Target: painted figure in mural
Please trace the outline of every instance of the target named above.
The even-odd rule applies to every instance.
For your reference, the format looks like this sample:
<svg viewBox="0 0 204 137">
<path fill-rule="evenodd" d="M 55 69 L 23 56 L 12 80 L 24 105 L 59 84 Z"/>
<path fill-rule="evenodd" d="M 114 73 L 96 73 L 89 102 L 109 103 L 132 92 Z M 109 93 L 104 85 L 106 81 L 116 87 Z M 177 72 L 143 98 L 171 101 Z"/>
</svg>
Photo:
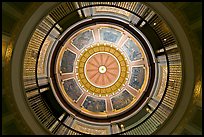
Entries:
<svg viewBox="0 0 204 137">
<path fill-rule="evenodd" d="M 122 93 L 115 97 L 111 99 L 113 106 L 114 109 L 118 110 L 125 107 L 129 104 L 131 104 L 129 103 L 133 100 L 133 96 L 126 90 L 125 89 Z"/>
<path fill-rule="evenodd" d="M 73 40 L 72 44 L 78 48 L 80 50 L 86 46 L 86 45 L 91 44 L 94 40 L 93 36 L 92 31 L 88 30 L 89 31 L 86 31 L 80 34 Z"/>
<path fill-rule="evenodd" d="M 105 100 L 100 99 L 96 99 L 92 97 L 88 96 L 90 97 L 87 97 L 83 105 L 86 109 L 91 111 L 94 112 L 104 112 L 106 110 L 105 101 Z"/>
<path fill-rule="evenodd" d="M 101 30 L 100 28 L 100 32 L 101 40 L 102 40 L 110 42 L 117 43 L 121 37 L 122 35 L 120 32 L 115 30 L 116 29 L 108 28 L 102 28 Z"/>
<path fill-rule="evenodd" d="M 82 93 L 81 89 L 79 88 L 74 79 L 72 79 L 65 81 L 64 84 L 63 83 L 66 92 L 71 99 L 76 101 L 81 95 Z"/>
<path fill-rule="evenodd" d="M 131 40 L 129 39 L 122 47 L 122 48 L 126 53 L 131 61 L 135 61 L 141 59 L 142 55 L 141 51 L 139 49 L 135 43 Z"/>
<path fill-rule="evenodd" d="M 144 81 L 144 69 L 141 67 L 133 67 L 132 70 L 132 74 L 129 85 L 134 88 L 138 90 L 139 89 L 140 89 Z"/>
<path fill-rule="evenodd" d="M 69 51 L 66 51 L 64 52 L 61 64 L 61 71 L 64 73 L 69 73 L 73 72 L 73 66 L 76 56 L 77 55 L 72 52 L 68 50 Z"/>
</svg>

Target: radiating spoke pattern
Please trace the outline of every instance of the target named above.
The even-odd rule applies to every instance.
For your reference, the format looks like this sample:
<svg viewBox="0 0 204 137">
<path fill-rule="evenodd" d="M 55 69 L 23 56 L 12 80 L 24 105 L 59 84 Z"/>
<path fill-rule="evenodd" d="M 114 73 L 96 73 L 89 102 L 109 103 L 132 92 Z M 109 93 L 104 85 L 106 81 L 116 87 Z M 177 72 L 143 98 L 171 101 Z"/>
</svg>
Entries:
<svg viewBox="0 0 204 137">
<path fill-rule="evenodd" d="M 112 116 L 120 113 L 128 108 L 132 107 L 135 102 L 142 96 L 148 77 L 145 76 L 149 74 L 149 66 L 148 61 L 140 43 L 135 39 L 131 37 L 129 33 L 122 33 L 124 30 L 115 29 L 113 25 L 110 30 L 109 26 L 103 27 L 95 25 L 97 26 L 83 30 L 65 43 L 66 47 L 62 55 L 60 70 L 58 75 L 63 87 L 63 96 L 70 99 L 66 100 L 82 113 L 98 117 Z"/>
<path fill-rule="evenodd" d="M 22 74 L 23 82 L 24 93 L 29 106 L 35 114 L 35 117 L 46 130 L 48 132 L 59 135 L 77 135 L 83 133 L 97 135 L 117 134 L 128 135 L 146 135 L 158 133 L 157 130 L 164 126 L 176 107 L 182 86 L 183 74 L 183 67 L 179 44 L 169 26 L 156 11 L 144 3 L 136 2 L 77 2 L 73 3 L 69 2 L 62 2 L 55 7 L 37 23 L 30 38 L 27 42 L 22 44 L 29 44 L 21 51 L 25 51 Z M 203 85 L 198 82 L 198 88 Z M 146 31 L 154 35 L 147 35 Z"/>
<path fill-rule="evenodd" d="M 123 84 L 125 84 L 127 76 L 127 69 L 128 71 L 127 64 L 125 58 L 116 48 L 109 45 L 101 44 L 97 44 L 95 45 L 84 50 L 84 51 L 79 57 L 76 71 L 78 74 L 76 78 L 77 78 L 81 85 L 83 85 L 85 90 L 96 95 L 101 96 L 106 96 L 114 93 L 118 90 L 123 87 Z"/>
<path fill-rule="evenodd" d="M 90 83 L 91 83 L 97 87 L 106 87 L 112 85 L 116 81 L 120 74 L 120 67 L 118 62 L 114 56 L 109 53 L 105 52 L 100 52 L 96 54 L 95 54 L 89 58 L 89 59 L 86 64 L 85 68 L 86 68 L 85 72 L 88 79 Z M 105 63 L 104 61 L 105 59 Z"/>
</svg>

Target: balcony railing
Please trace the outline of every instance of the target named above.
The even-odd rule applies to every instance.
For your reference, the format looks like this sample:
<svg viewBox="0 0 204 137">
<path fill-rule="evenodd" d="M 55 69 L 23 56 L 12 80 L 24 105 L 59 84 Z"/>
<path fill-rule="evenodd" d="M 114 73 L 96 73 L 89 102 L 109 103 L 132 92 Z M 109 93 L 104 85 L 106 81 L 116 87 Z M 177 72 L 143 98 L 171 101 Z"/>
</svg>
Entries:
<svg viewBox="0 0 204 137">
<path fill-rule="evenodd" d="M 60 134 L 73 135 L 84 134 L 71 128 L 67 122 L 70 116 L 66 111 L 59 117 L 55 117 L 46 102 L 43 98 L 42 93 L 50 91 L 48 78 L 47 71 L 47 60 L 49 56 L 49 53 L 54 43 L 62 32 L 63 32 L 63 28 L 59 25 L 62 20 L 71 14 L 75 12 L 81 13 L 83 15 L 82 19 L 93 15 L 93 10 L 97 9 L 98 6 L 103 6 L 112 7 L 105 10 L 111 14 L 119 14 L 112 9 L 114 8 L 125 11 L 130 14 L 121 15 L 121 18 L 131 23 L 137 27 L 144 27 L 144 25 L 148 25 L 152 27 L 160 39 L 163 45 L 164 55 L 167 60 L 164 60 L 167 65 L 167 78 L 166 85 L 163 95 L 160 99 L 155 101 L 157 104 L 153 110 L 149 109 L 147 110 L 150 114 L 149 116 L 139 123 L 133 127 L 127 130 L 121 131 L 117 134 L 128 135 L 143 135 L 152 134 L 156 132 L 168 119 L 173 111 L 179 97 L 181 88 L 182 80 L 182 68 L 181 57 L 177 43 L 171 31 L 166 24 L 164 20 L 151 9 L 143 3 L 139 2 L 71 2 L 62 3 L 48 14 L 39 24 L 35 29 L 28 43 L 24 59 L 24 63 L 23 80 L 26 98 L 32 111 L 34 112 L 36 117 L 43 126 L 53 134 Z"/>
</svg>

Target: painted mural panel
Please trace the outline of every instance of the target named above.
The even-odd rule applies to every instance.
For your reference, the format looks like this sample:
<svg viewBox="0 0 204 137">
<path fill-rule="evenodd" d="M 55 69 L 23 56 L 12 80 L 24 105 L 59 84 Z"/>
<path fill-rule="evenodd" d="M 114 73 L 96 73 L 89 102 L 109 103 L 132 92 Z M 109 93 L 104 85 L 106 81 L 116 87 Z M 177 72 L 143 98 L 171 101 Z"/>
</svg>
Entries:
<svg viewBox="0 0 204 137">
<path fill-rule="evenodd" d="M 63 85 L 66 92 L 69 97 L 74 101 L 76 101 L 82 94 L 83 93 L 79 87 L 76 83 L 77 82 L 73 79 L 69 79 L 69 80 L 64 81 Z"/>
<path fill-rule="evenodd" d="M 90 96 L 88 96 L 85 100 L 83 104 L 84 108 L 85 108 L 90 111 L 95 112 L 102 112 L 106 111 L 106 107 L 105 100 L 101 99 L 94 98 Z"/>
<path fill-rule="evenodd" d="M 101 40 L 110 42 L 115 43 L 117 43 L 121 37 L 122 35 L 120 32 L 112 28 L 101 28 L 100 31 L 100 36 Z"/>
<path fill-rule="evenodd" d="M 128 40 L 127 40 L 123 46 L 122 47 L 122 48 L 125 52 L 131 61 L 135 61 L 141 59 L 142 55 L 141 51 L 140 50 L 136 44 L 130 39 Z"/>
<path fill-rule="evenodd" d="M 138 89 L 136 90 L 140 89 L 144 81 L 145 73 L 145 69 L 142 67 L 133 67 L 132 69 L 132 73 L 129 85 L 135 89 Z"/>
<path fill-rule="evenodd" d="M 113 109 L 119 110 L 120 109 L 125 107 L 131 103 L 133 99 L 133 96 L 126 90 L 123 91 L 123 92 L 116 96 L 111 99 L 112 105 L 113 105 Z"/>
<path fill-rule="evenodd" d="M 73 42 L 71 43 L 80 50 L 88 45 L 93 43 L 94 41 L 94 39 L 93 34 L 91 30 L 86 30 L 88 31 L 83 32 L 76 36 L 78 37 L 74 38 Z"/>
<path fill-rule="evenodd" d="M 61 65 L 61 71 L 64 73 L 69 73 L 73 72 L 73 67 L 76 56 L 76 54 L 68 50 L 69 51 L 65 51 L 62 58 Z"/>
</svg>

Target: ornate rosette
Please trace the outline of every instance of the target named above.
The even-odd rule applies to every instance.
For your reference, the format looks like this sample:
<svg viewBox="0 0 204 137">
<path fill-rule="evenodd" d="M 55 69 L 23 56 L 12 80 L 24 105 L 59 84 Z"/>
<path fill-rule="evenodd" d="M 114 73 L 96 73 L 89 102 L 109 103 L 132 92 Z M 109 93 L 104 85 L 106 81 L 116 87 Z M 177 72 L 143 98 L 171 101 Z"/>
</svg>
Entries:
<svg viewBox="0 0 204 137">
<path fill-rule="evenodd" d="M 77 111 L 88 116 L 99 118 L 113 117 L 126 112 L 134 106 L 142 96 L 147 86 L 147 82 L 149 78 L 149 66 L 146 54 L 140 41 L 139 41 L 128 32 L 119 27 L 108 24 L 97 24 L 92 26 L 86 27 L 75 33 L 68 38 L 60 50 L 57 61 L 56 70 L 56 77 L 58 86 L 60 90 L 60 93 L 65 101 Z M 70 112 L 67 108 L 66 110 Z"/>
<path fill-rule="evenodd" d="M 100 96 L 106 96 L 104 95 L 112 94 L 119 90 L 125 82 L 127 77 L 127 69 L 128 71 L 127 63 L 124 56 L 122 55 L 120 51 L 113 47 L 106 44 L 98 44 L 86 49 L 85 49 L 81 56 L 79 58 L 76 72 L 78 73 L 77 77 L 81 85 L 88 91 Z"/>
</svg>

